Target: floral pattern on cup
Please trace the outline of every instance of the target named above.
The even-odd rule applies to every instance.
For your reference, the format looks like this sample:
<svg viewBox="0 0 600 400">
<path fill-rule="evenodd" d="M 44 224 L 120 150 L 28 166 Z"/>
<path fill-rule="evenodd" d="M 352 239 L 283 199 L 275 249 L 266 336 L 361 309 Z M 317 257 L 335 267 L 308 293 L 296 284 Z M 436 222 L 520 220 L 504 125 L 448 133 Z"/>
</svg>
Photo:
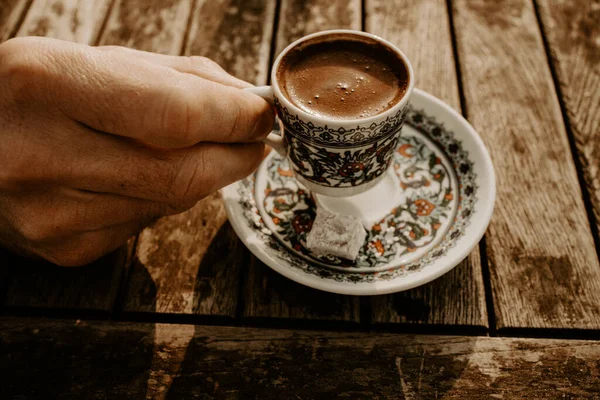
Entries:
<svg viewBox="0 0 600 400">
<path fill-rule="evenodd" d="M 268 248 L 272 255 L 293 268 L 299 269 L 306 273 L 317 276 L 322 279 L 330 279 L 338 282 L 357 283 L 369 283 L 381 281 L 388 281 L 419 271 L 439 258 L 444 256 L 447 252 L 465 232 L 478 201 L 477 194 L 479 188 L 475 182 L 476 176 L 473 170 L 473 162 L 463 147 L 461 142 L 455 139 L 454 134 L 439 123 L 432 117 L 426 115 L 423 110 L 416 110 L 411 108 L 407 116 L 407 123 L 426 135 L 447 155 L 454 168 L 459 185 L 458 211 L 451 223 L 450 227 L 439 243 L 422 257 L 409 263 L 370 273 L 357 272 L 353 269 L 339 270 L 324 268 L 321 263 L 308 262 L 306 257 L 301 257 L 289 251 L 273 234 L 266 226 L 256 206 L 255 195 L 255 175 L 243 180 L 238 183 L 237 191 L 240 197 L 239 202 L 248 225 L 255 231 L 258 237 Z M 414 202 L 415 212 L 425 214 L 433 209 L 425 202 Z M 401 145 L 397 151 L 411 154 L 412 149 Z"/>
<path fill-rule="evenodd" d="M 326 148 L 309 144 L 296 136 L 288 134 L 287 139 L 291 149 L 289 154 L 294 170 L 304 178 L 314 183 L 331 187 L 352 187 L 374 180 L 383 174 L 388 168 L 398 141 L 399 128 L 386 137 L 374 142 L 366 147 L 354 148 L 349 150 L 338 148 Z"/>
<path fill-rule="evenodd" d="M 402 136 L 397 152 L 393 152 L 396 146 L 392 146 L 394 172 L 403 191 L 403 201 L 371 229 L 356 261 L 352 262 L 339 258 L 313 255 L 306 247 L 306 236 L 310 230 L 316 214 L 316 205 L 310 193 L 300 185 L 291 172 L 288 160 L 278 156 L 273 156 L 268 160 L 266 177 L 267 181 L 263 203 L 264 215 L 275 228 L 274 234 L 289 248 L 327 267 L 333 266 L 344 269 L 351 268 L 371 271 L 389 266 L 394 261 L 435 243 L 448 228 L 457 208 L 456 195 L 457 191 L 456 182 L 429 143 L 416 136 Z"/>
<path fill-rule="evenodd" d="M 279 117 L 287 130 L 294 136 L 300 137 L 310 144 L 331 147 L 349 147 L 360 147 L 387 136 L 392 133 L 391 130 L 398 131 L 402 124 L 410 107 L 406 106 L 395 114 L 386 118 L 378 123 L 373 123 L 369 125 L 358 125 L 354 128 L 348 129 L 342 127 L 338 128 L 333 128 L 326 125 L 316 125 L 311 122 L 305 122 L 297 115 L 292 113 L 275 98 L 275 106 Z"/>
</svg>

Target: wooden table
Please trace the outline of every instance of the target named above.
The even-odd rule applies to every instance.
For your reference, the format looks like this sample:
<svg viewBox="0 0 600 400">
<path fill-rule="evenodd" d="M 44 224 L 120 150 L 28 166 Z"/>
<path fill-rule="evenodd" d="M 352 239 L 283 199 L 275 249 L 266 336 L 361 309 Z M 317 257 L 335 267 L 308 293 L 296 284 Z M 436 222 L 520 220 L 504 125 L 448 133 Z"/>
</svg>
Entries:
<svg viewBox="0 0 600 400">
<path fill-rule="evenodd" d="M 64 269 L 29 261 L 4 251 L 0 257 L 0 361 L 1 399 L 62 398 L 336 398 L 600 398 L 600 265 L 598 260 L 600 217 L 600 3 L 596 0 L 476 0 L 338 0 L 1 0 L 0 5 L 0 42 L 14 36 L 41 35 L 96 45 L 120 45 L 169 54 L 202 55 L 214 59 L 229 72 L 256 84 L 266 84 L 273 57 L 292 40 L 315 31 L 334 28 L 362 29 L 382 36 L 404 49 L 416 69 L 417 85 L 464 114 L 482 137 L 496 166 L 498 194 L 494 218 L 480 247 L 450 273 L 423 287 L 394 295 L 359 298 L 328 294 L 303 287 L 279 276 L 252 256 L 234 234 L 217 193 L 186 213 L 161 220 L 113 254 L 81 269 Z"/>
</svg>

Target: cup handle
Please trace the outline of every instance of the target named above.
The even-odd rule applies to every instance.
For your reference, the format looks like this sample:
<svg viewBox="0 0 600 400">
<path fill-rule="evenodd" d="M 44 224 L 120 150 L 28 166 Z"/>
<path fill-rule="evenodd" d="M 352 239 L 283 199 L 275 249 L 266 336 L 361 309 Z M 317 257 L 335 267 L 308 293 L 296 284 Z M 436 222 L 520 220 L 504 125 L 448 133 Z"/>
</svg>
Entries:
<svg viewBox="0 0 600 400">
<path fill-rule="evenodd" d="M 286 153 L 283 138 L 283 130 L 278 117 L 276 117 L 275 125 L 273 131 L 262 141 L 271 147 L 278 152 L 281 156 L 285 157 Z M 266 101 L 272 106 L 274 105 L 274 96 L 273 91 L 271 86 L 260 86 L 256 87 L 252 87 L 244 89 L 244 90 L 252 93 L 262 98 Z M 274 133 L 278 131 L 280 132 L 280 134 Z"/>
</svg>

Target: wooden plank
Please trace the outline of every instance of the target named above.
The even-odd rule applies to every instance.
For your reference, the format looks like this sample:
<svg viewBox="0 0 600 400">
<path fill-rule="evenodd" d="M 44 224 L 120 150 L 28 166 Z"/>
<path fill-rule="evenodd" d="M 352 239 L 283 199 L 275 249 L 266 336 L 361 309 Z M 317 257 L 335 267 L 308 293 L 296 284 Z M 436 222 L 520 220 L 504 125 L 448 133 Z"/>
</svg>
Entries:
<svg viewBox="0 0 600 400">
<path fill-rule="evenodd" d="M 194 208 L 183 214 L 167 218 L 143 232 L 140 237 L 137 256 L 124 308 L 127 312 L 150 312 L 211 315 L 234 317 L 237 308 L 240 274 L 246 251 L 228 223 L 223 203 L 219 195 L 215 194 L 199 202 Z M 220 1 L 201 1 L 196 5 L 184 54 L 205 56 L 213 59 L 229 72 L 247 81 L 259 84 L 266 84 L 266 75 L 272 31 L 272 24 L 276 1 L 260 1 L 224 0 Z M 156 289 L 148 290 L 148 273 Z"/>
<path fill-rule="evenodd" d="M 23 320 L 5 319 L 0 322 L 0 366 L 3 372 L 2 398 L 53 398 L 57 397 L 178 399 L 185 398 L 255 398 L 268 399 L 309 398 L 398 399 L 567 398 L 598 398 L 600 394 L 600 341 L 436 336 L 416 336 L 373 333 L 339 333 L 205 326 L 117 323 Z"/>
<path fill-rule="evenodd" d="M 600 38 L 600 6 L 597 1 L 579 1 L 575 2 L 564 0 L 554 1 L 538 0 L 540 15 L 558 80 L 571 131 L 574 137 L 579 162 L 582 167 L 583 176 L 596 224 L 596 232 L 600 235 Z"/>
<path fill-rule="evenodd" d="M 338 295 L 321 291 L 304 286 L 292 281 L 273 271 L 253 256 L 250 261 L 247 280 L 244 290 L 244 313 L 246 317 L 255 318 L 275 318 L 303 320 L 307 319 L 325 321 L 343 321 L 358 322 L 360 318 L 360 301 L 358 297 Z"/>
<path fill-rule="evenodd" d="M 34 0 L 16 36 L 43 36 L 83 43 L 94 43 L 100 31 L 102 24 L 106 17 L 111 0 L 99 0 L 92 2 L 84 0 Z"/>
<path fill-rule="evenodd" d="M 481 135 L 490 152 L 495 165 L 498 187 L 495 212 L 486 239 L 497 328 L 582 328 L 597 329 L 600 325 L 600 268 L 560 109 L 532 4 L 525 0 L 508 0 L 501 3 L 493 2 L 457 0 L 453 7 L 457 43 L 469 120 Z"/>
<path fill-rule="evenodd" d="M 101 45 L 117 45 L 166 54 L 179 55 L 184 41 L 187 23 L 192 7 L 192 0 L 174 0 L 149 2 L 144 0 L 118 0 L 112 11 L 105 30 L 100 41 Z"/>
<path fill-rule="evenodd" d="M 212 315 L 234 317 L 237 304 L 240 271 L 244 256 L 243 244 L 239 241 L 228 221 L 220 195 L 214 194 L 201 201 L 192 209 L 182 214 L 165 218 L 145 230 L 140 234 L 134 263 L 124 305 L 124 312 L 147 312 Z"/>
<path fill-rule="evenodd" d="M 3 0 L 0 4 L 0 43 L 10 38 L 15 33 L 17 26 L 22 18 L 24 13 L 31 2 L 31 0 Z"/>
<path fill-rule="evenodd" d="M 357 322 L 360 317 L 360 301 L 356 298 L 317 291 L 285 279 L 252 256 L 249 267 L 248 278 L 244 287 L 244 316 L 250 318 L 283 318 Z M 281 3 L 275 47 L 277 54 L 290 43 L 301 37 L 317 31 L 331 29 L 361 29 L 361 5 L 359 0 L 348 1 L 344 0 L 334 1 L 312 0 L 308 1 L 292 0 L 283 0 Z"/>
<path fill-rule="evenodd" d="M 414 68 L 418 87 L 440 98 L 456 110 L 461 111 L 446 1 L 442 0 L 408 0 L 393 2 L 381 0 L 367 0 L 366 5 L 366 30 L 392 42 L 405 52 Z M 487 327 L 488 323 L 479 249 L 476 248 L 467 259 L 449 273 L 427 285 L 394 295 L 372 297 L 372 318 L 375 323 L 412 323 Z"/>
<path fill-rule="evenodd" d="M 361 4 L 360 0 L 335 0 L 331 1 L 321 0 L 282 0 L 279 18 L 279 27 L 276 38 L 276 50 L 275 54 L 279 54 L 287 46 L 294 41 L 304 36 L 321 30 L 338 29 L 350 29 L 361 30 Z"/>
<path fill-rule="evenodd" d="M 6 293 L 11 282 L 12 269 L 10 266 L 12 262 L 12 258 L 13 256 L 11 252 L 4 248 L 0 248 L 0 308 L 4 305 L 6 297 Z"/>
<path fill-rule="evenodd" d="M 7 291 L 5 307 L 22 309 L 29 308 L 71 310 L 80 310 L 105 313 L 109 313 L 113 310 L 120 286 L 132 253 L 134 239 L 132 237 L 127 244 L 116 251 L 86 266 L 78 268 L 68 268 L 58 267 L 52 264 L 28 259 L 15 255 L 10 258 L 11 264 L 7 266 L 12 272 L 12 279 Z"/>
<path fill-rule="evenodd" d="M 131 255 L 133 240 L 117 251 L 85 267 L 76 269 L 63 269 L 47 263 L 30 260 L 16 255 L 7 255 L 9 260 L 7 267 L 14 274 L 7 290 L 6 307 L 26 308 L 31 307 L 49 309 L 86 310 L 106 313 L 112 312 L 121 282 L 126 272 L 126 264 Z M 18 36 L 38 35 L 90 44 L 95 41 L 108 11 L 110 0 L 90 2 L 79 0 L 35 0 L 31 5 L 26 17 L 18 31 Z"/>
<path fill-rule="evenodd" d="M 235 76 L 257 85 L 264 85 L 267 81 L 269 57 L 273 32 L 273 23 L 276 5 L 276 0 L 257 1 L 223 0 L 215 1 L 203 0 L 198 4 L 196 12 L 191 23 L 190 32 L 184 54 L 203 56 L 207 57 L 215 61 L 230 73 Z"/>
</svg>

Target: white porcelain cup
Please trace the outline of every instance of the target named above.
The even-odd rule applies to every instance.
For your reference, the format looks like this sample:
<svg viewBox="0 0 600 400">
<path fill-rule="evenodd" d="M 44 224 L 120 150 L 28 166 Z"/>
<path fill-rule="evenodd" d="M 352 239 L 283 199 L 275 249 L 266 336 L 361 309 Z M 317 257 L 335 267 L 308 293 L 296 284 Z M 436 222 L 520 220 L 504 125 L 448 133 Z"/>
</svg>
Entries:
<svg viewBox="0 0 600 400">
<path fill-rule="evenodd" d="M 293 171 L 297 179 L 312 192 L 331 197 L 346 197 L 365 192 L 381 181 L 387 172 L 396 148 L 410 97 L 414 87 L 414 73 L 408 58 L 394 45 L 375 35 L 353 30 L 331 30 L 308 35 L 294 42 L 281 52 L 273 66 L 271 76 L 272 85 L 245 89 L 258 95 L 274 105 L 282 127 L 280 136 L 272 132 L 265 141 L 281 154 L 288 157 Z M 291 49 L 306 41 L 333 41 L 352 37 L 368 42 L 385 46 L 397 55 L 407 68 L 408 74 L 408 86 L 405 94 L 394 106 L 379 114 L 364 118 L 350 120 L 330 119 L 308 113 L 291 103 L 282 92 L 277 77 L 277 71 L 282 60 Z"/>
</svg>

